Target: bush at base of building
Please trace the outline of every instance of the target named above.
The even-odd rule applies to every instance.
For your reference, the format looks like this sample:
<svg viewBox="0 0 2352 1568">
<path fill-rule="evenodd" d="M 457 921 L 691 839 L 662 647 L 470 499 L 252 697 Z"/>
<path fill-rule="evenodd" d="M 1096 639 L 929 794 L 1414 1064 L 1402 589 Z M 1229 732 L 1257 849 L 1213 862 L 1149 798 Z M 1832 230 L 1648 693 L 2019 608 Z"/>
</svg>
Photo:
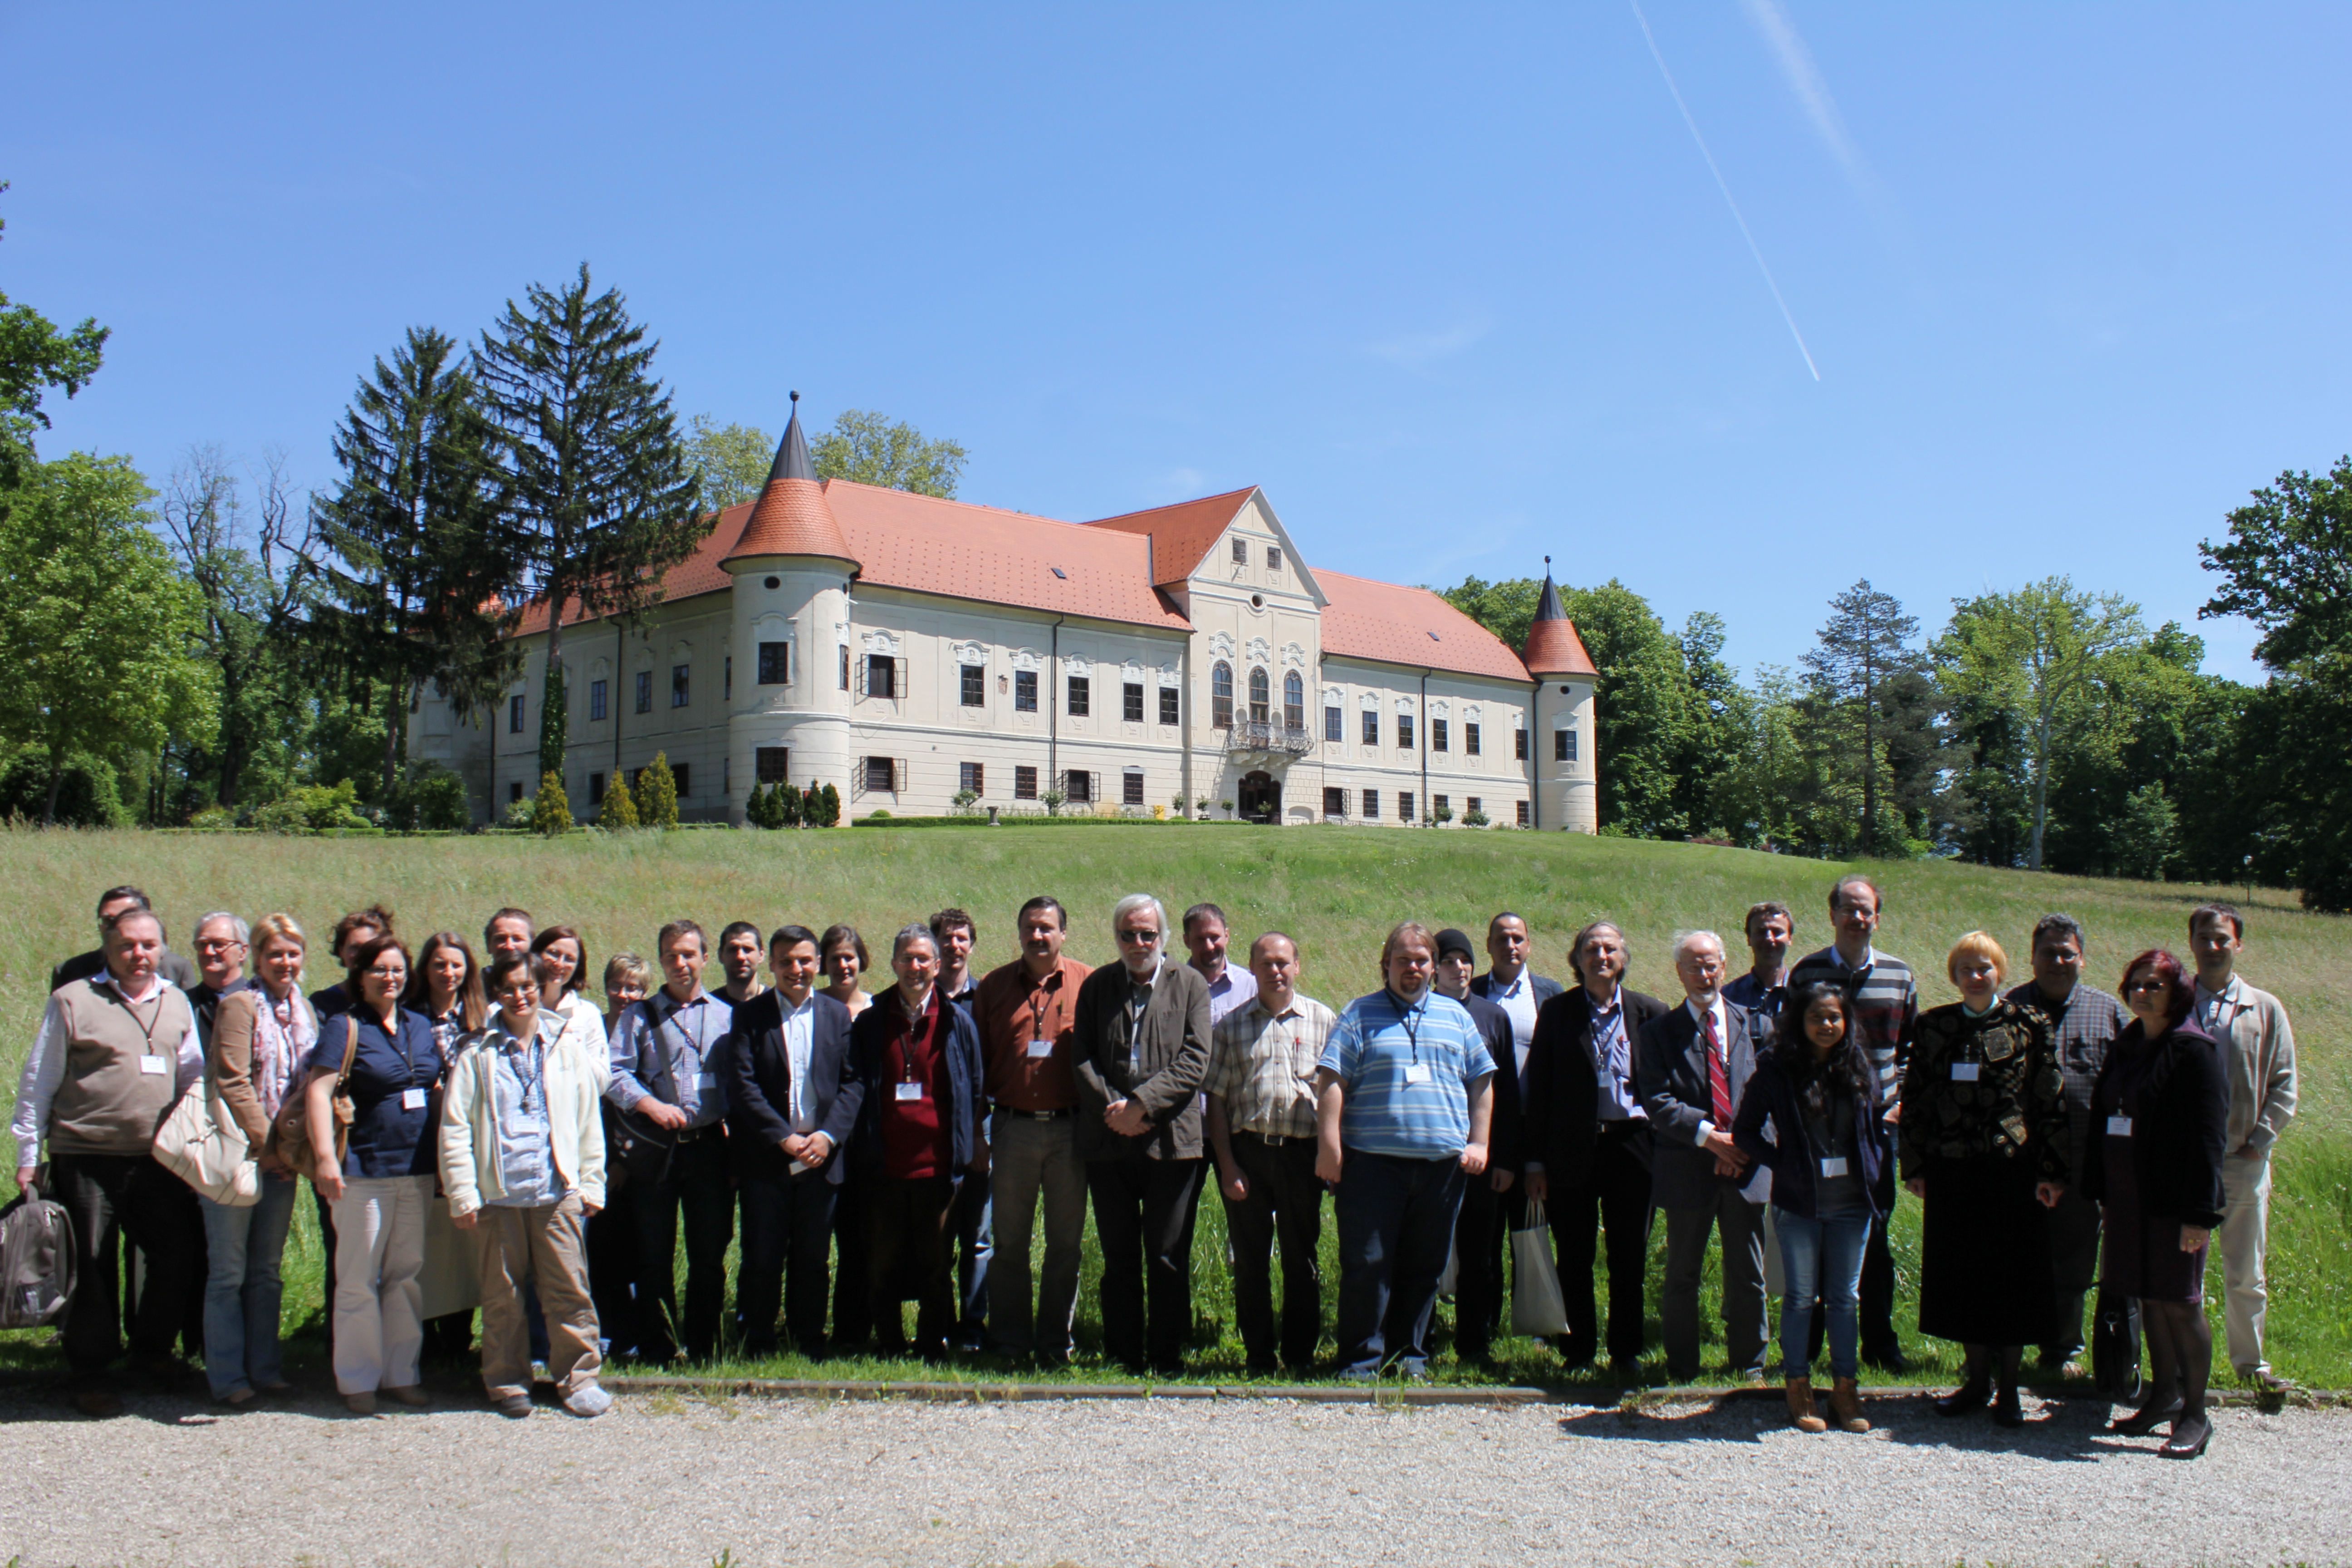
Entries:
<svg viewBox="0 0 2352 1568">
<path fill-rule="evenodd" d="M 557 773 L 551 771 L 544 773 L 535 802 L 531 826 L 534 832 L 545 837 L 560 837 L 571 831 L 572 820 L 562 778 Z"/>
<path fill-rule="evenodd" d="M 384 810 L 385 826 L 400 831 L 462 831 L 471 825 L 471 812 L 464 781 L 458 774 L 438 762 L 425 761 L 411 764 L 396 784 Z"/>
<path fill-rule="evenodd" d="M 635 787 L 637 814 L 642 826 L 668 829 L 678 826 L 677 788 L 674 776 L 667 763 L 666 752 L 657 752 L 652 763 L 640 772 Z"/>
<path fill-rule="evenodd" d="M 294 789 L 285 796 L 256 810 L 253 825 L 261 830 L 278 833 L 377 831 L 358 811 L 356 786 L 346 779 L 333 785 L 310 785 Z"/>
<path fill-rule="evenodd" d="M 625 776 L 616 772 L 607 784 L 597 818 L 597 826 L 607 830 L 635 828 L 640 823 L 635 799 Z"/>
<path fill-rule="evenodd" d="M 65 760 L 56 809 L 56 822 L 62 826 L 109 827 L 128 826 L 131 816 L 121 801 L 114 768 L 100 758 L 71 752 Z M 24 751 L 9 761 L 0 772 L 0 818 L 14 817 L 34 825 L 43 821 L 52 772 L 46 752 Z"/>
</svg>

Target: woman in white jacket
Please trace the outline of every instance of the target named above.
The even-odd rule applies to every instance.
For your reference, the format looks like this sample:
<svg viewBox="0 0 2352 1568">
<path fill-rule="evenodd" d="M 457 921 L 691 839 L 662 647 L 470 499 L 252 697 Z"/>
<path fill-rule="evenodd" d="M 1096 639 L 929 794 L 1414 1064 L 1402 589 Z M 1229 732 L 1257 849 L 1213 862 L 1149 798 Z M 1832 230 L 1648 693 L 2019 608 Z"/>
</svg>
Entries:
<svg viewBox="0 0 2352 1568">
<path fill-rule="evenodd" d="M 530 961 L 518 952 L 491 963 L 487 985 L 499 1011 L 480 1035 L 470 1037 L 446 1079 L 439 1144 L 441 1174 L 455 1225 L 476 1235 L 481 1286 L 481 1349 L 484 1384 L 491 1404 L 502 1414 L 518 1419 L 530 1415 L 530 1354 L 521 1289 L 525 1279 L 534 1279 L 550 1333 L 549 1369 L 566 1409 L 584 1417 L 601 1415 L 612 1402 L 600 1384 L 599 1329 L 588 1286 L 583 1227 L 604 1202 L 604 1153 L 599 1103 L 610 1073 L 607 1060 L 556 1014 L 541 1009 L 541 991 Z"/>
<path fill-rule="evenodd" d="M 604 1018 L 583 992 L 589 971 L 584 941 L 572 926 L 557 924 L 538 931 L 530 949 L 541 995 L 541 1007 L 563 1018 L 563 1034 L 577 1037 L 597 1060 L 609 1062 L 608 1039 Z"/>
</svg>

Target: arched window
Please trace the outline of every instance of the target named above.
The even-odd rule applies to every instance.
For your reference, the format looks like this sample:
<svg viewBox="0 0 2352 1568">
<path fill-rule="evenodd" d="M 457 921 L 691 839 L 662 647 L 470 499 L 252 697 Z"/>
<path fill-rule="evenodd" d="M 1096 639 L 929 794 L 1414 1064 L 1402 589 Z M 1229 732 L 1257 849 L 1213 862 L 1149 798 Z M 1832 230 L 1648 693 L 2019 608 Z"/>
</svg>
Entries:
<svg viewBox="0 0 2352 1568">
<path fill-rule="evenodd" d="M 1232 729 L 1234 718 L 1234 689 L 1232 670 L 1229 663 L 1220 660 L 1213 665 L 1212 674 L 1213 698 L 1213 727 L 1223 730 Z"/>
<path fill-rule="evenodd" d="M 1299 731 L 1305 729 L 1303 681 L 1301 675 L 1295 670 L 1286 674 L 1284 686 L 1285 699 L 1285 724 L 1289 730 Z"/>
<path fill-rule="evenodd" d="M 1263 667 L 1252 668 L 1249 678 L 1249 693 L 1250 717 L 1254 721 L 1264 722 L 1268 719 L 1269 699 L 1269 679 L 1267 672 Z"/>
</svg>

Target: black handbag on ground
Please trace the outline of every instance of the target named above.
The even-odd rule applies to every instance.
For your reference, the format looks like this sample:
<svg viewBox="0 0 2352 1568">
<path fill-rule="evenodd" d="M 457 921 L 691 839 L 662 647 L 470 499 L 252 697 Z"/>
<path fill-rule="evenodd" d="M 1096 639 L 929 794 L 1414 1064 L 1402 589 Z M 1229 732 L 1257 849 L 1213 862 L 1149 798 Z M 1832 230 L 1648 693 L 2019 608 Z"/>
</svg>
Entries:
<svg viewBox="0 0 2352 1568">
<path fill-rule="evenodd" d="M 2111 1293 L 2102 1285 L 2096 1293 L 2092 1338 L 2092 1367 L 2095 1384 L 2099 1393 L 2117 1402 L 2135 1402 L 2141 1394 L 2142 1322 L 2138 1300 Z"/>
</svg>

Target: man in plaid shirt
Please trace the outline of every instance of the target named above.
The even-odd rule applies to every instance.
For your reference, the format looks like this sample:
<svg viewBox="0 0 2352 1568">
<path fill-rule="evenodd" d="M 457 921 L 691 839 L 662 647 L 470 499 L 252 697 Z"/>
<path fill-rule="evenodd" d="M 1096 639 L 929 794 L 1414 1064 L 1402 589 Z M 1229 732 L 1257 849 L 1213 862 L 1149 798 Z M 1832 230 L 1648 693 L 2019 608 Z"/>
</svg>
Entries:
<svg viewBox="0 0 2352 1568">
<path fill-rule="evenodd" d="M 1236 1313 L 1250 1371 L 1271 1372 L 1277 1366 L 1276 1321 L 1271 1295 L 1270 1255 L 1278 1241 L 1285 1280 L 1279 1335 L 1280 1363 L 1300 1372 L 1311 1367 L 1321 1331 L 1320 1284 L 1318 1265 L 1324 1184 L 1317 1177 L 1316 1067 L 1337 1019 L 1330 1008 L 1295 991 L 1300 967 L 1296 943 L 1286 934 L 1272 931 L 1257 939 L 1249 952 L 1255 996 L 1217 1023 L 1206 1083 L 1206 1125 L 1228 1221 Z"/>
</svg>

